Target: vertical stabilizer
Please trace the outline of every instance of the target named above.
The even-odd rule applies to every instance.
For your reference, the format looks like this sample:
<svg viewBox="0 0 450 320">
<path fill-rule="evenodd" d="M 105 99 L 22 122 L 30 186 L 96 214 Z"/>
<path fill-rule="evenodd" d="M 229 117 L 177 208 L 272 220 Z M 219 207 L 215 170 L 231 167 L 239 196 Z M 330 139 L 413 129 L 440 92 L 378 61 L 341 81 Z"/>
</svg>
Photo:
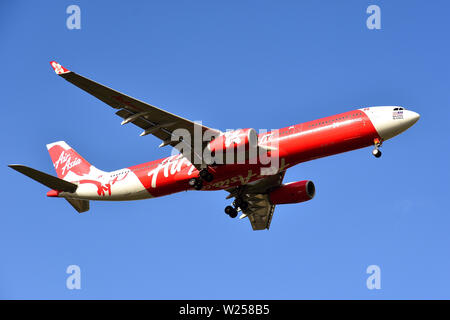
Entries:
<svg viewBox="0 0 450 320">
<path fill-rule="evenodd" d="M 47 145 L 47 148 L 54 166 L 57 176 L 61 179 L 69 181 L 77 181 L 81 178 L 91 177 L 92 178 L 97 178 L 104 174 L 104 172 L 94 167 L 65 142 L 63 141 L 59 141 Z"/>
</svg>

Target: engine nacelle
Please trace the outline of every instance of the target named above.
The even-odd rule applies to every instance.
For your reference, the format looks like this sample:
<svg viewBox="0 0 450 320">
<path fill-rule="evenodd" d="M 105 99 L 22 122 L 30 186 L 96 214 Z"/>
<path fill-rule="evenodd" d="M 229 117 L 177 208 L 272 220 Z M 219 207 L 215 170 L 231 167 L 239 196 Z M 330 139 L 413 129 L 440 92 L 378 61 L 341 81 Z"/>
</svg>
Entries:
<svg viewBox="0 0 450 320">
<path fill-rule="evenodd" d="M 298 203 L 310 200 L 314 197 L 315 193 L 315 186 L 313 182 L 308 180 L 294 182 L 285 184 L 274 190 L 269 194 L 269 200 L 273 205 L 282 204 Z"/>
<path fill-rule="evenodd" d="M 232 131 L 226 132 L 216 138 L 208 144 L 208 148 L 213 156 L 223 155 L 223 160 L 227 159 L 227 152 L 234 155 L 232 159 L 248 160 L 251 155 L 257 156 L 258 137 L 257 133 L 255 129 L 250 128 L 248 129 L 240 129 Z"/>
</svg>

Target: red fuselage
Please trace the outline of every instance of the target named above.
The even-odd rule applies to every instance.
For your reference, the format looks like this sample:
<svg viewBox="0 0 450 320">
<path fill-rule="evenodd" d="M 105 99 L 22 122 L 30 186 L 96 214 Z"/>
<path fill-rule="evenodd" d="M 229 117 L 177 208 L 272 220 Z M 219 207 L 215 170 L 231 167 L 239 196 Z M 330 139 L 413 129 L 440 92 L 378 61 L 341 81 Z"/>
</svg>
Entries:
<svg viewBox="0 0 450 320">
<path fill-rule="evenodd" d="M 270 132 L 259 135 L 259 140 L 264 141 L 264 137 L 270 135 L 272 140 L 276 139 L 278 144 L 280 164 L 280 171 L 303 162 L 373 145 L 375 139 L 381 139 L 374 126 L 366 113 L 360 110 L 355 110 L 335 115 L 283 128 L 275 132 Z M 187 180 L 199 174 L 197 170 L 180 156 L 173 156 L 127 168 L 132 172 L 134 172 L 142 184 L 152 197 L 162 196 L 182 191 L 189 190 Z M 205 184 L 203 190 L 222 190 L 266 177 L 260 175 L 261 164 L 225 164 L 214 166 L 210 168 L 214 175 L 214 181 Z"/>
</svg>

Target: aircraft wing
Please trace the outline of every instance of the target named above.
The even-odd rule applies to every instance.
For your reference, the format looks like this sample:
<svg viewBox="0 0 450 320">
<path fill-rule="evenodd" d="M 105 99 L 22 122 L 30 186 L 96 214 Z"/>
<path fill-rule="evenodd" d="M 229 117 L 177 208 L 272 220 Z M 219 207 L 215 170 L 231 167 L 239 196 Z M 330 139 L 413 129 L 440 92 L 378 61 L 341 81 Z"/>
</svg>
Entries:
<svg viewBox="0 0 450 320">
<path fill-rule="evenodd" d="M 150 134 L 162 140 L 160 147 L 168 145 L 175 147 L 180 151 L 190 150 L 189 155 L 186 157 L 198 168 L 202 167 L 202 156 L 198 151 L 203 152 L 207 142 L 202 141 L 201 150 L 194 150 L 194 131 L 203 133 L 207 130 L 211 130 L 216 136 L 222 133 L 218 130 L 212 129 L 168 112 L 119 92 L 82 76 L 63 67 L 55 61 L 49 62 L 56 73 L 63 78 L 117 110 L 116 114 L 123 119 L 122 124 L 132 123 L 144 130 L 141 134 L 141 136 Z M 190 133 L 191 141 L 186 142 L 182 142 L 178 140 L 172 142 L 172 132 L 177 129 L 185 129 Z"/>
<path fill-rule="evenodd" d="M 250 204 L 246 210 L 240 210 L 244 213 L 240 216 L 240 220 L 247 217 L 250 220 L 253 230 L 260 230 L 269 229 L 275 208 L 275 205 L 270 204 L 268 192 L 281 185 L 285 174 L 285 170 L 277 174 L 272 175 L 249 184 L 232 188 L 227 190 L 231 194 L 226 198 L 239 197 Z"/>
</svg>

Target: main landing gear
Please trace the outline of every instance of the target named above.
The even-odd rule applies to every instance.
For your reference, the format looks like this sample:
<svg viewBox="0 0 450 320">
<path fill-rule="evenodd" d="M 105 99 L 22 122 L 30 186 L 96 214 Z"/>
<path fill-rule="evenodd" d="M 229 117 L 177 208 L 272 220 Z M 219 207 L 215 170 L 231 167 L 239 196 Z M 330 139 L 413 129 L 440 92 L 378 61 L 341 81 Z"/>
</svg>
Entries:
<svg viewBox="0 0 450 320">
<path fill-rule="evenodd" d="M 380 146 L 381 148 L 382 142 L 380 139 L 376 138 L 375 140 L 374 138 L 374 148 L 372 152 L 373 155 L 377 158 L 381 157 L 382 153 L 379 149 Z"/>
<path fill-rule="evenodd" d="M 206 181 L 206 182 L 210 182 L 214 179 L 213 175 L 209 172 L 207 168 L 203 169 L 199 172 L 199 174 L 200 178 Z"/>
<path fill-rule="evenodd" d="M 232 218 L 236 218 L 237 216 L 237 209 L 231 206 L 226 206 L 225 209 L 225 213 L 228 215 Z"/>
<path fill-rule="evenodd" d="M 238 217 L 237 216 L 238 211 L 246 210 L 247 209 L 249 205 L 247 201 L 245 201 L 240 198 L 236 198 L 234 202 L 233 201 L 233 206 L 229 206 L 225 207 L 225 213 L 231 217 L 232 218 Z"/>
<path fill-rule="evenodd" d="M 209 172 L 207 168 L 200 170 L 199 175 L 199 177 L 190 179 L 188 182 L 188 183 L 190 187 L 194 187 L 195 190 L 201 190 L 203 186 L 203 181 L 210 182 L 214 179 L 214 176 Z"/>
</svg>

